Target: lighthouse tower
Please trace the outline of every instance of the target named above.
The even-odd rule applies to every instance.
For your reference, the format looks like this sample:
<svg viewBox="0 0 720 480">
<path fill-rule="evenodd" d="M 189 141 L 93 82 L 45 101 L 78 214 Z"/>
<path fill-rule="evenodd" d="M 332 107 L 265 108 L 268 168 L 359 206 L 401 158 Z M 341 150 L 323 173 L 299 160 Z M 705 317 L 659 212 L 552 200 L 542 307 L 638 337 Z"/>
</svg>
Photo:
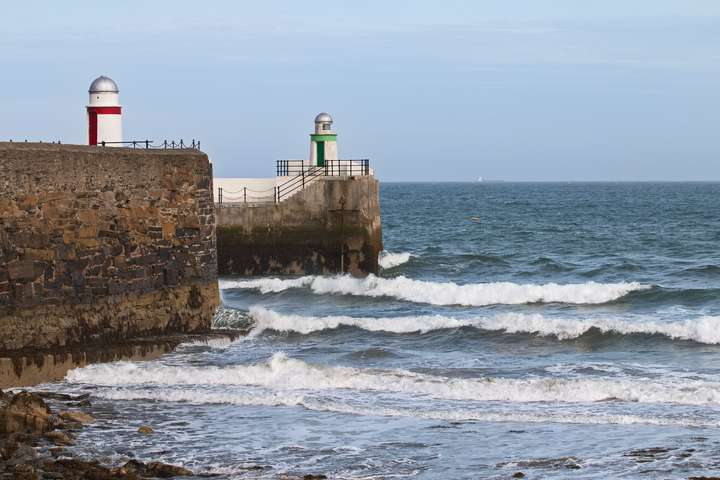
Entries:
<svg viewBox="0 0 720 480">
<path fill-rule="evenodd" d="M 337 136 L 332 130 L 333 118 L 327 113 L 324 112 L 317 115 L 315 119 L 315 131 L 311 136 L 310 165 L 317 166 L 324 166 L 327 160 L 338 160 L 337 140 Z"/>
<path fill-rule="evenodd" d="M 105 76 L 100 76 L 91 83 L 89 90 L 89 103 L 87 107 L 88 127 L 88 145 L 97 145 L 103 142 L 122 142 L 122 125 L 121 106 L 119 102 L 119 90 L 117 84 L 111 79 Z M 119 144 L 111 144 L 107 146 L 122 146 Z"/>
</svg>

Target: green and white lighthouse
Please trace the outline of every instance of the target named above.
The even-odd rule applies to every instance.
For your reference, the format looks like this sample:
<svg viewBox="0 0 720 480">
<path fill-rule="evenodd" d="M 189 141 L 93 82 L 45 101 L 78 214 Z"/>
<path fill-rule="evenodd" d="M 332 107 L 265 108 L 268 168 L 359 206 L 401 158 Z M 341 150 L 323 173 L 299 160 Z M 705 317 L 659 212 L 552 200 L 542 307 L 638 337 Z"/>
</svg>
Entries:
<svg viewBox="0 0 720 480">
<path fill-rule="evenodd" d="M 315 119 L 315 131 L 311 136 L 310 165 L 317 166 L 324 166 L 327 161 L 338 160 L 337 140 L 337 136 L 332 130 L 333 119 L 328 113 L 324 112 L 317 115 Z"/>
</svg>

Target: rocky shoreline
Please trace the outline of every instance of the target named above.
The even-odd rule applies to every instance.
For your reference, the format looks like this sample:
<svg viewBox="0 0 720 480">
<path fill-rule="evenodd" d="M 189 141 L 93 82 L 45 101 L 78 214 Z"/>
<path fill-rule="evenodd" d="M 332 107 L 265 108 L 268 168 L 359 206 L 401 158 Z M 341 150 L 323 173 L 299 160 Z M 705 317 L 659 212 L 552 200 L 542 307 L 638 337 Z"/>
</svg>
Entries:
<svg viewBox="0 0 720 480">
<path fill-rule="evenodd" d="M 222 476 L 201 472 L 194 472 L 184 467 L 148 459 L 143 461 L 131 459 L 120 465 L 107 465 L 99 460 L 80 458 L 67 448 L 74 445 L 77 433 L 87 425 L 96 422 L 92 412 L 91 394 L 73 395 L 54 392 L 34 391 L 4 392 L 0 389 L 0 480 L 137 480 L 163 478 L 209 478 Z M 314 475 L 295 476 L 279 475 L 277 480 L 326 480 L 325 474 Z M 150 435 L 154 432 L 151 426 L 141 426 L 138 430 L 138 435 Z"/>
<path fill-rule="evenodd" d="M 61 354 L 63 359 L 62 368 L 55 367 L 44 371 L 38 367 L 47 367 L 48 361 L 39 362 L 41 352 L 16 352 L 12 358 L 15 368 L 0 378 L 0 384 L 4 383 L 6 390 L 0 390 L 0 480 L 136 480 L 162 478 L 210 478 L 223 476 L 205 472 L 194 472 L 182 466 L 172 465 L 151 459 L 137 460 L 130 455 L 121 465 L 107 465 L 107 459 L 82 458 L 73 451 L 78 433 L 86 426 L 103 421 L 95 418 L 91 393 L 78 395 L 49 391 L 19 389 L 18 380 L 26 379 L 35 384 L 60 379 L 71 368 L 81 367 L 96 361 L 137 360 L 149 360 L 174 349 L 181 343 L 195 342 L 201 344 L 216 341 L 232 341 L 248 332 L 243 329 L 218 329 L 209 334 L 197 335 L 178 335 L 144 338 L 106 350 L 102 357 L 95 358 L 87 352 L 95 352 L 90 347 L 80 350 L 42 353 L 57 358 Z M 328 478 L 323 474 L 298 476 L 277 474 L 277 480 L 319 480 Z M 138 429 L 138 435 L 153 435 L 153 427 L 144 425 Z M 34 367 L 33 376 L 23 378 L 22 373 Z"/>
<path fill-rule="evenodd" d="M 151 461 L 146 463 L 131 459 L 123 465 L 114 467 L 102 465 L 99 461 L 80 459 L 68 453 L 65 448 L 74 445 L 76 432 L 85 425 L 94 422 L 94 417 L 86 411 L 91 405 L 87 394 L 77 396 L 46 392 L 32 392 L 23 391 L 13 394 L 0 391 L 0 479 L 34 480 L 49 479 L 64 480 L 87 479 L 100 480 L 121 479 L 134 480 L 154 478 L 168 478 L 193 476 L 193 472 L 182 467 Z M 54 412 L 45 400 L 52 399 L 68 408 Z"/>
</svg>

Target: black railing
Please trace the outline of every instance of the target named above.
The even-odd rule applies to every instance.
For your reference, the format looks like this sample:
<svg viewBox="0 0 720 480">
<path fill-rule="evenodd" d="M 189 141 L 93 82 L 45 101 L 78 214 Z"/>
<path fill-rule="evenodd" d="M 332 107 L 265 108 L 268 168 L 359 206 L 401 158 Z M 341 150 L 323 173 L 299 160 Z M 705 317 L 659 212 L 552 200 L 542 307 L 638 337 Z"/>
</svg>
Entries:
<svg viewBox="0 0 720 480">
<path fill-rule="evenodd" d="M 217 203 L 267 203 L 271 202 L 278 203 L 305 187 L 319 178 L 329 176 L 357 176 L 370 175 L 369 159 L 344 160 L 326 160 L 323 166 L 308 165 L 305 160 L 278 160 L 276 166 L 276 174 L 280 177 L 292 177 L 284 182 L 272 188 L 260 191 L 252 190 L 245 187 L 241 190 L 235 191 L 226 190 L 221 187 L 218 188 Z M 248 192 L 252 193 L 250 202 Z"/>
<path fill-rule="evenodd" d="M 325 176 L 361 176 L 370 174 L 369 159 L 344 159 L 340 160 L 325 160 L 324 165 L 320 166 L 308 165 L 304 160 L 281 160 L 277 161 L 277 176 L 292 176 L 292 178 L 281 184 L 276 187 L 275 202 L 279 202 L 287 198 L 298 190 L 302 189 L 317 178 Z"/>
<path fill-rule="evenodd" d="M 253 203 L 267 203 L 276 201 L 276 187 L 272 187 L 264 190 L 257 190 L 244 187 L 240 190 L 229 190 L 222 187 L 218 187 L 217 203 L 220 204 L 226 203 L 231 204 L 244 203 L 242 204 Z"/>
<path fill-rule="evenodd" d="M 103 147 L 116 145 L 125 146 L 129 148 L 161 149 L 200 149 L 200 141 L 193 140 L 189 143 L 185 143 L 182 139 L 178 141 L 171 140 L 173 141 L 164 140 L 161 144 L 154 145 L 155 141 L 146 140 L 134 141 L 112 142 L 102 141 L 97 145 Z"/>
<path fill-rule="evenodd" d="M 340 160 L 325 160 L 324 165 L 318 168 L 324 168 L 326 176 L 338 176 L 369 175 L 369 159 L 342 159 Z M 299 175 L 311 168 L 315 169 L 315 166 L 308 165 L 306 160 L 278 160 L 276 164 L 276 172 L 277 176 L 294 176 Z"/>
<path fill-rule="evenodd" d="M 101 141 L 97 146 L 102 146 L 102 147 L 115 145 L 126 146 L 130 148 L 161 149 L 200 149 L 200 141 L 198 140 L 192 139 L 190 143 L 185 143 L 183 139 L 177 141 L 173 140 L 171 141 L 165 140 L 161 143 L 155 144 L 155 141 L 143 140 L 116 142 Z M 20 141 L 9 139 L 9 143 L 37 143 L 58 144 L 62 144 L 60 140 L 54 141 L 30 141 L 26 139 L 22 141 Z"/>
<path fill-rule="evenodd" d="M 309 166 L 306 168 L 302 169 L 300 174 L 295 176 L 276 187 L 275 198 L 275 202 L 278 203 L 288 197 L 295 192 L 303 189 L 309 184 L 319 177 L 325 176 L 325 171 L 324 167 L 314 166 Z"/>
</svg>

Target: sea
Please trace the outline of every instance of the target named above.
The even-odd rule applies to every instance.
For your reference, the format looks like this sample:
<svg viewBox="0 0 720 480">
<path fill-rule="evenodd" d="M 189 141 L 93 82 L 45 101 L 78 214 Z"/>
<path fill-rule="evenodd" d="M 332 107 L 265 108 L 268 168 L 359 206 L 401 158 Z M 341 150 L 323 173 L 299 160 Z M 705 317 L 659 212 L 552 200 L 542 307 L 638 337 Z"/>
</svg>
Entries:
<svg viewBox="0 0 720 480">
<path fill-rule="evenodd" d="M 130 458 L 162 460 L 222 479 L 264 479 L 323 474 L 332 479 L 610 479 L 679 479 L 720 474 L 720 183 L 502 183 L 381 183 L 381 202 L 384 244 L 379 275 L 362 278 L 343 276 L 220 278 L 223 306 L 216 319 L 217 326 L 247 328 L 250 334 L 236 341 L 188 344 L 155 361 L 100 364 L 70 371 L 64 381 L 51 386 L 66 392 L 89 393 L 99 422 L 79 433 L 76 452 L 118 464 Z M 139 425 L 152 426 L 154 435 L 137 434 Z"/>
</svg>

